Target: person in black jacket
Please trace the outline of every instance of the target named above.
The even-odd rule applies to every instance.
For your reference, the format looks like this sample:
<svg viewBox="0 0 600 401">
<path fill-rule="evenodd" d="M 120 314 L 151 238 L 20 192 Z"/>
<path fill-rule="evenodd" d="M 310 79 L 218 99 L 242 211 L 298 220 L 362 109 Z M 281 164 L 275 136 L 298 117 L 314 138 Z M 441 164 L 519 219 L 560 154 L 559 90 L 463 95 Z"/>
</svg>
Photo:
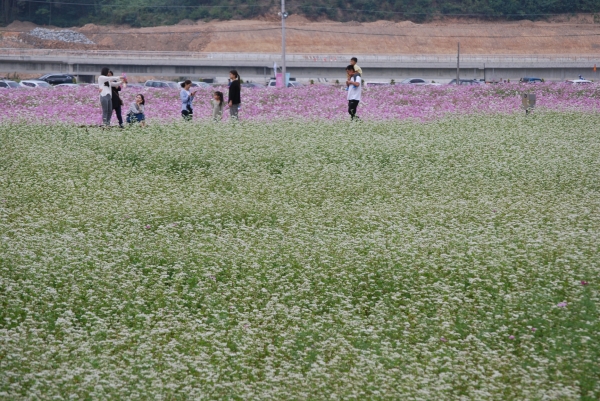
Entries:
<svg viewBox="0 0 600 401">
<path fill-rule="evenodd" d="M 238 72 L 235 70 L 231 70 L 230 75 L 231 83 L 229 87 L 229 99 L 228 103 L 230 114 L 230 119 L 234 120 L 234 121 L 238 119 L 238 112 L 240 107 L 241 101 L 241 93 L 240 78 Z"/>
<path fill-rule="evenodd" d="M 111 83 L 112 101 L 112 109 L 115 111 L 117 119 L 118 119 L 119 127 L 124 128 L 123 122 L 121 106 L 124 105 L 120 97 L 119 93 L 121 90 L 121 86 L 116 86 Z M 112 77 L 113 76 L 113 72 L 109 71 L 107 76 Z"/>
</svg>

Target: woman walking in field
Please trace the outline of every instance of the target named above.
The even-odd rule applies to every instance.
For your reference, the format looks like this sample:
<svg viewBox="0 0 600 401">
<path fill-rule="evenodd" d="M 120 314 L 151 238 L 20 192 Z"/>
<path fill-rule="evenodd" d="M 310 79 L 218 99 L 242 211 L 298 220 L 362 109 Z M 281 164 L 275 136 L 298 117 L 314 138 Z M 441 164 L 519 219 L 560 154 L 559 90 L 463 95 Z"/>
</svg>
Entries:
<svg viewBox="0 0 600 401">
<path fill-rule="evenodd" d="M 192 84 L 191 80 L 187 80 L 181 83 L 182 90 L 180 91 L 181 107 L 181 112 L 183 119 L 187 121 L 191 121 L 193 116 L 193 110 L 192 103 L 195 95 L 191 93 L 190 89 Z"/>
<path fill-rule="evenodd" d="M 102 68 L 100 76 L 98 78 L 98 84 L 100 95 L 100 101 L 102 109 L 102 117 L 103 125 L 107 127 L 110 126 L 110 122 L 112 114 L 113 107 L 112 106 L 112 89 L 111 85 L 112 83 L 120 85 L 122 83 L 122 79 L 119 77 L 113 77 L 109 76 L 110 69 L 107 67 Z"/>
<path fill-rule="evenodd" d="M 231 83 L 229 87 L 229 99 L 228 103 L 230 114 L 230 118 L 233 122 L 238 120 L 238 112 L 240 107 L 241 101 L 241 93 L 240 76 L 236 70 L 231 70 L 230 75 Z"/>
</svg>

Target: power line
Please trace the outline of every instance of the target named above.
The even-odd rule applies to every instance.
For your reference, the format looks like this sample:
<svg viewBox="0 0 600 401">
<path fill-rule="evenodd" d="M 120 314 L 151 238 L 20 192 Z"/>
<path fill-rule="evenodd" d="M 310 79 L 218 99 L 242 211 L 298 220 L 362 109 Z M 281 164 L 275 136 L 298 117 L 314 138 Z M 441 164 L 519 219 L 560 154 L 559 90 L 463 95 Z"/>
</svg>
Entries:
<svg viewBox="0 0 600 401">
<path fill-rule="evenodd" d="M 337 7 L 310 6 L 300 5 L 294 5 L 298 9 L 307 9 L 305 8 L 330 10 L 349 11 L 372 13 L 404 15 L 417 16 L 460 16 L 483 17 L 511 17 L 518 16 L 522 17 L 529 16 L 557 16 L 566 14 L 568 13 L 523 13 L 507 14 L 497 13 L 493 14 L 477 13 L 442 13 L 438 12 L 422 13 L 399 11 L 364 9 L 343 8 Z M 577 13 L 583 15 L 594 15 L 594 13 Z"/>
<path fill-rule="evenodd" d="M 246 29 L 236 30 L 183 31 L 152 32 L 112 31 L 91 33 L 79 32 L 86 35 L 153 35 L 176 34 L 207 34 L 230 33 L 246 33 L 251 32 L 280 30 L 280 27 L 275 27 L 271 28 Z M 600 32 L 596 33 L 568 34 L 546 35 L 481 35 L 477 34 L 471 35 L 454 35 L 450 34 L 442 35 L 423 35 L 418 37 L 433 38 L 486 38 L 503 39 L 526 38 L 546 38 L 569 37 L 589 37 L 600 36 Z M 286 27 L 287 30 L 303 32 L 310 32 L 349 35 L 376 36 L 399 37 L 417 37 L 413 34 L 401 34 L 379 33 L 374 33 L 350 31 L 334 31 Z M 19 30 L 10 32 L 29 33 L 30 31 Z"/>
<path fill-rule="evenodd" d="M 472 35 L 424 35 L 421 37 L 432 38 L 440 37 L 445 38 L 470 38 L 474 37 L 481 38 L 528 38 L 549 37 L 553 38 L 560 37 L 575 37 L 596 36 L 600 36 L 600 31 L 599 33 L 579 34 L 568 34 L 546 35 L 514 35 L 510 36 L 506 35 L 478 35 L 480 34 Z M 401 37 L 410 37 L 415 36 L 410 34 L 398 34 L 376 33 L 370 33 L 347 31 L 335 31 L 319 30 L 296 28 L 286 28 L 290 30 L 309 32 L 328 33 L 334 33 L 348 35 L 380 36 Z"/>
<path fill-rule="evenodd" d="M 256 29 L 236 30 L 202 31 L 178 31 L 156 32 L 137 32 L 125 31 L 118 32 L 113 31 L 107 32 L 78 32 L 85 35 L 147 35 L 170 34 L 199 34 L 224 33 L 238 33 L 251 32 L 262 31 L 281 30 L 277 26 L 272 28 L 260 28 Z M 21 30 L 11 30 L 10 32 L 25 33 L 29 33 L 32 31 L 30 30 L 25 31 Z M 64 30 L 60 28 L 55 30 L 57 31 Z"/>
<path fill-rule="evenodd" d="M 89 6 L 100 7 L 123 8 L 133 8 L 137 9 L 142 8 L 171 8 L 175 9 L 198 8 L 233 8 L 246 7 L 250 8 L 255 7 L 261 7 L 266 8 L 270 6 L 259 5 L 243 4 L 233 6 L 231 5 L 224 6 L 212 5 L 199 5 L 189 6 L 167 5 L 134 5 L 128 6 L 120 4 L 107 4 L 85 3 L 66 2 L 54 1 L 49 2 L 41 0 L 17 0 L 21 3 L 35 3 L 51 5 L 68 5 Z"/>
<path fill-rule="evenodd" d="M 295 4 L 294 9 L 316 9 L 346 11 L 369 13 L 388 14 L 414 16 L 429 16 L 484 17 L 528 17 L 559 16 L 567 13 L 513 13 L 509 14 L 495 13 L 441 13 L 437 12 L 423 13 L 400 11 L 365 9 L 358 9 L 335 7 L 301 5 Z M 230 8 L 234 9 L 242 7 L 247 8 L 268 8 L 272 7 L 268 5 L 248 4 L 239 4 L 235 5 L 191 5 L 187 6 L 183 5 L 140 5 L 130 6 L 130 8 L 137 8 L 185 9 L 208 8 Z M 52 1 L 50 2 L 42 0 L 19 0 L 19 3 L 32 3 L 56 5 L 67 5 L 90 6 L 105 8 L 127 8 L 127 6 L 116 4 L 106 4 Z M 594 13 L 577 13 L 581 15 L 594 15 Z"/>
</svg>

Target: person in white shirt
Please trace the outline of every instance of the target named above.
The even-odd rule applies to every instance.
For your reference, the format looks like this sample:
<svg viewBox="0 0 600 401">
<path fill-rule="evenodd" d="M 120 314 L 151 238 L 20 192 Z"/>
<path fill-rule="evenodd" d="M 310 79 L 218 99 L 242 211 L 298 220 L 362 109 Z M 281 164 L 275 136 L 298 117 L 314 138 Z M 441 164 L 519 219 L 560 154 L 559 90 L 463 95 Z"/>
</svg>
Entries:
<svg viewBox="0 0 600 401">
<path fill-rule="evenodd" d="M 102 68 L 100 76 L 98 78 L 98 84 L 100 95 L 100 101 L 102 108 L 102 118 L 104 126 L 110 126 L 110 122 L 112 114 L 112 91 L 111 84 L 115 84 L 119 85 L 123 82 L 121 77 L 114 77 L 108 76 L 110 71 L 108 67 Z"/>
<path fill-rule="evenodd" d="M 364 81 L 363 72 L 361 68 L 357 64 L 358 59 L 356 57 L 352 57 L 350 63 L 354 68 L 354 72 L 360 74 L 361 78 L 361 85 L 364 85 Z M 351 78 L 351 75 L 349 71 L 347 71 L 348 79 Z M 350 88 L 346 87 L 346 91 L 347 90 Z"/>
<path fill-rule="evenodd" d="M 360 119 L 356 114 L 358 105 L 361 99 L 362 87 L 362 82 L 361 75 L 356 72 L 353 65 L 349 65 L 346 67 L 346 71 L 349 77 L 346 83 L 348 90 L 347 98 L 348 102 L 348 111 L 351 117 L 351 120 Z"/>
</svg>

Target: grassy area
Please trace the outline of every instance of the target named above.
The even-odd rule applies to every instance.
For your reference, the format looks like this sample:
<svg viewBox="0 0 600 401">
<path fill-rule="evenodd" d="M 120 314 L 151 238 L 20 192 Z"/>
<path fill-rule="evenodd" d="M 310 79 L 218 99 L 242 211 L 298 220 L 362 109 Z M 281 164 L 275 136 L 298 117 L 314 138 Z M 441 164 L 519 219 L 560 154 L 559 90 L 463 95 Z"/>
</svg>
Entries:
<svg viewBox="0 0 600 401">
<path fill-rule="evenodd" d="M 427 123 L 386 122 L 361 124 L 314 122 L 243 123 L 238 125 L 155 125 L 146 129 L 106 130 L 62 126 L 0 125 L 0 399 L 362 399 L 593 400 L 600 398 L 600 256 L 600 114 L 542 113 L 526 118 L 522 115 L 473 117 Z"/>
</svg>

